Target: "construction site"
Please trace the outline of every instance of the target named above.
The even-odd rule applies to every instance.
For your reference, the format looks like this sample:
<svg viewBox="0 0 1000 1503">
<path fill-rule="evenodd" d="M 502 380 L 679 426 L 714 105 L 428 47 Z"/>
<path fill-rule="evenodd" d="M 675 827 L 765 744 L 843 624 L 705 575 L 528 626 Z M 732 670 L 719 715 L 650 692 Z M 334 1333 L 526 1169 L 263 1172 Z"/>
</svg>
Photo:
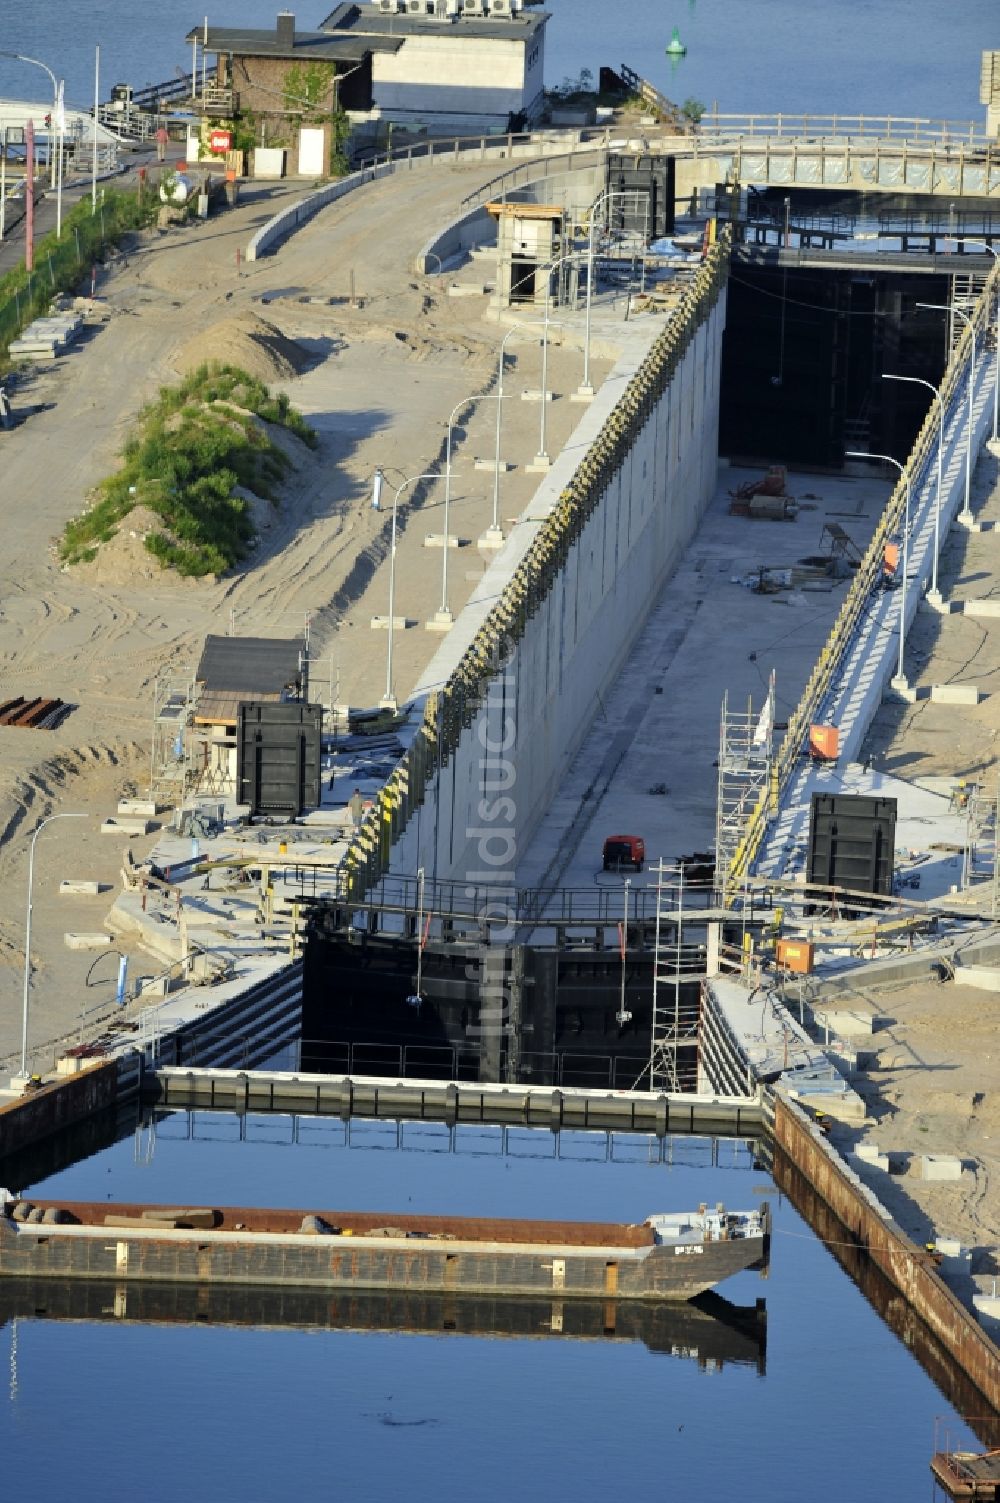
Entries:
<svg viewBox="0 0 1000 1503">
<path fill-rule="evenodd" d="M 306 196 L 299 184 L 247 185 L 224 213 L 136 236 L 77 309 L 83 323 L 70 348 L 19 367 L 0 448 L 11 526 L 0 636 L 0 876 L 29 902 L 0 916 L 1 1152 L 18 1154 L 116 1100 L 198 1101 L 279 1062 L 271 1105 L 336 1080 L 336 1107 L 394 1116 L 504 1111 L 487 1092 L 515 1090 L 522 1121 L 688 1120 L 709 1130 L 737 1109 L 805 1182 L 923 1321 L 929 1344 L 976 1394 L 979 1437 L 997 1444 L 1000 1241 L 994 995 L 1000 989 L 997 704 L 1000 275 L 976 146 L 901 147 L 884 220 L 859 203 L 850 235 L 824 231 L 864 274 L 835 282 L 816 338 L 821 220 L 810 170 L 792 182 L 741 140 L 681 138 L 653 120 L 641 139 L 564 132 L 385 159 Z M 257 426 L 283 456 L 273 499 L 240 489 L 254 535 L 241 564 L 185 578 L 147 546 L 163 520 L 138 497 L 87 557 L 67 563 L 59 541 L 113 473 L 145 406 L 208 361 L 239 368 L 302 417 L 301 430 L 263 416 Z M 959 162 L 968 182 L 958 228 L 932 201 L 941 161 Z M 878 339 L 846 345 L 861 298 L 880 310 Z M 901 245 L 897 198 L 925 215 L 926 243 Z M 847 197 L 863 146 L 835 177 Z"/>
</svg>

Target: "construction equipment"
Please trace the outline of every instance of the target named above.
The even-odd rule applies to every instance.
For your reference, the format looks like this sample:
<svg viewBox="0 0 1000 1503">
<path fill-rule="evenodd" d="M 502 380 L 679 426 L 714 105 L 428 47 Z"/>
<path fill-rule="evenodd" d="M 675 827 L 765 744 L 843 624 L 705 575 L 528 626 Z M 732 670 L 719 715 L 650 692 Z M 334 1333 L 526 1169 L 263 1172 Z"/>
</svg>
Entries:
<svg viewBox="0 0 1000 1503">
<path fill-rule="evenodd" d="M 794 498 L 786 494 L 787 474 L 784 466 L 771 466 L 762 479 L 743 482 L 730 492 L 730 514 L 743 515 L 758 519 L 781 520 L 794 520 L 798 513 L 798 506 Z"/>
<path fill-rule="evenodd" d="M 632 867 L 639 873 L 644 869 L 645 857 L 644 839 L 633 835 L 612 835 L 605 839 L 603 847 L 603 870 L 621 870 L 624 866 Z"/>
</svg>

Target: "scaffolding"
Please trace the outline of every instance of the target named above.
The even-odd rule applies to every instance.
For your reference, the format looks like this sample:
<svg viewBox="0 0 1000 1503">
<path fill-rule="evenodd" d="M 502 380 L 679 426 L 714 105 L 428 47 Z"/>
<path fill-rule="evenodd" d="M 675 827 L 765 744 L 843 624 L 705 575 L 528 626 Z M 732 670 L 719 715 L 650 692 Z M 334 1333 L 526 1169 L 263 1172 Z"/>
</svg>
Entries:
<svg viewBox="0 0 1000 1503">
<path fill-rule="evenodd" d="M 194 681 L 187 675 L 166 672 L 157 675 L 154 686 L 153 723 L 151 749 L 150 796 L 177 806 L 182 802 L 188 786 L 188 730 L 191 723 L 195 691 Z"/>
<path fill-rule="evenodd" d="M 651 1091 L 681 1092 L 678 1052 L 681 1044 L 698 1042 L 699 1006 L 685 1003 L 683 987 L 696 979 L 698 966 L 687 967 L 683 937 L 685 888 L 684 867 L 665 867 L 661 858 L 656 869 L 656 914 L 653 968 L 653 998 L 651 1043 L 649 1073 Z"/>
<path fill-rule="evenodd" d="M 728 690 L 723 698 L 720 725 L 715 853 L 716 857 L 715 878 L 719 890 L 726 890 L 730 868 L 750 815 L 769 786 L 771 777 L 775 695 L 775 675 L 771 673 L 764 707 L 755 711 L 751 698 L 747 700 L 745 710 L 730 710 Z"/>
<path fill-rule="evenodd" d="M 966 785 L 961 783 L 952 795 L 953 808 L 964 807 L 966 814 L 966 828 L 962 867 L 962 890 L 989 885 L 990 914 L 994 917 L 998 916 L 998 898 L 1000 894 L 1000 865 L 998 861 L 998 808 L 1000 804 L 1000 785 L 992 794 L 981 784 Z"/>
</svg>

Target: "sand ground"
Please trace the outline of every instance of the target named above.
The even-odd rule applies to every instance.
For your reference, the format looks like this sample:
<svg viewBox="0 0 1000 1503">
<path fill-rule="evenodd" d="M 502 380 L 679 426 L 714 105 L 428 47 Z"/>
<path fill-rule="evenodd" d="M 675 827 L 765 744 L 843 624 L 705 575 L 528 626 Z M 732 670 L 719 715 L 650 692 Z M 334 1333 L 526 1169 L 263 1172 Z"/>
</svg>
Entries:
<svg viewBox="0 0 1000 1503">
<path fill-rule="evenodd" d="M 856 1082 L 873 1120 L 862 1136 L 890 1153 L 894 1173 L 859 1170 L 918 1243 L 938 1235 L 958 1239 L 974 1252 L 972 1273 L 1000 1273 L 1000 1046 L 997 1034 L 1000 1005 L 996 994 L 949 982 L 927 982 L 869 996 L 887 1020 L 872 1038 L 879 1065 Z M 911 683 L 973 682 L 981 689 L 978 707 L 943 706 L 924 699 L 910 706 L 886 701 L 876 718 L 865 747 L 878 766 L 902 778 L 942 775 L 980 783 L 988 795 L 996 798 L 1000 720 L 1000 620 L 965 617 L 956 609 L 950 614 L 921 611 L 906 642 L 906 667 Z M 1000 526 L 1000 463 L 985 452 L 973 476 L 972 508 L 987 530 L 971 533 L 957 526 L 948 534 L 940 561 L 940 584 L 947 602 L 995 597 L 1000 590 L 995 527 Z M 924 1154 L 954 1155 L 964 1162 L 961 1180 L 941 1183 L 923 1181 L 918 1158 Z M 840 1131 L 846 1148 L 858 1134 Z"/>
<path fill-rule="evenodd" d="M 448 296 L 454 276 L 418 277 L 409 270 L 415 253 L 491 170 L 485 166 L 439 168 L 406 181 L 373 184 L 326 210 L 272 257 L 237 268 L 236 251 L 298 186 L 247 190 L 238 208 L 205 222 L 141 236 L 102 278 L 99 290 L 108 315 L 66 358 L 31 373 L 14 391 L 15 410 L 28 418 L 0 440 L 0 509 L 6 525 L 0 609 L 0 685 L 5 695 L 56 696 L 77 707 L 55 732 L 0 729 L 0 1072 L 19 1062 L 28 833 L 49 813 L 83 812 L 88 818 L 57 823 L 40 836 L 35 869 L 30 1046 L 35 1066 L 50 1065 L 55 1042 L 111 992 L 112 961 L 105 959 L 85 984 L 95 956 L 65 950 L 63 932 L 99 930 L 110 899 L 59 897 L 60 877 L 85 877 L 118 886 L 122 839 L 95 833 L 122 794 L 147 787 L 156 675 L 192 676 L 207 632 L 298 636 L 310 617 L 316 693 L 356 705 L 376 704 L 385 687 L 386 633 L 371 630 L 370 618 L 387 610 L 392 486 L 379 513 L 369 503 L 377 465 L 392 483 L 442 466 L 448 416 L 462 399 L 491 387 L 501 338 L 483 295 Z M 320 436 L 317 452 L 283 437 L 296 465 L 277 509 L 260 508 L 260 545 L 244 567 L 214 581 L 185 581 L 151 566 L 134 515 L 94 563 L 67 569 L 56 557 L 57 537 L 114 464 L 141 407 L 195 358 L 248 358 L 307 415 Z M 394 689 L 402 702 L 441 640 L 424 626 L 442 603 L 442 549 L 424 548 L 424 534 L 442 532 L 442 484 L 425 492 L 408 486 L 400 496 L 395 610 L 413 624 L 395 636 Z M 475 470 L 472 460 L 494 454 L 495 403 L 483 402 L 455 432 L 451 530 L 466 545 L 450 552 L 448 603 L 456 615 L 486 566 L 474 543 L 493 517 L 493 474 Z M 503 477 L 501 518 L 519 515 L 538 483 L 524 468 L 538 450 L 540 410 L 520 393 L 539 382 L 539 345 L 530 332 L 509 344 L 502 456 L 517 468 Z M 558 453 L 583 410 L 567 399 L 580 381 L 580 351 L 550 349 L 549 452 Z M 295 359 L 246 338 L 261 318 L 294 343 Z M 347 304 L 352 269 L 360 308 Z M 599 381 L 610 363 L 595 361 Z M 135 841 L 137 858 L 152 843 Z"/>
</svg>

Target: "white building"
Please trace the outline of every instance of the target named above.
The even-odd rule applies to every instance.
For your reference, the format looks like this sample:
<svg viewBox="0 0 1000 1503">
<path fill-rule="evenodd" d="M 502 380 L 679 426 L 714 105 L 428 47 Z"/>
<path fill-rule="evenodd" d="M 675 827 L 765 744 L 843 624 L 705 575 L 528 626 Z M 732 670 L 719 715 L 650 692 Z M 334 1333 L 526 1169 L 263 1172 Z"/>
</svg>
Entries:
<svg viewBox="0 0 1000 1503">
<path fill-rule="evenodd" d="M 525 9 L 537 0 L 370 0 L 338 5 L 320 26 L 323 31 L 351 39 L 403 40 L 398 50 L 372 52 L 372 108 L 370 117 L 413 128 L 457 133 L 509 128 L 514 117 L 534 118 L 542 104 L 545 30 L 549 14 Z"/>
</svg>

